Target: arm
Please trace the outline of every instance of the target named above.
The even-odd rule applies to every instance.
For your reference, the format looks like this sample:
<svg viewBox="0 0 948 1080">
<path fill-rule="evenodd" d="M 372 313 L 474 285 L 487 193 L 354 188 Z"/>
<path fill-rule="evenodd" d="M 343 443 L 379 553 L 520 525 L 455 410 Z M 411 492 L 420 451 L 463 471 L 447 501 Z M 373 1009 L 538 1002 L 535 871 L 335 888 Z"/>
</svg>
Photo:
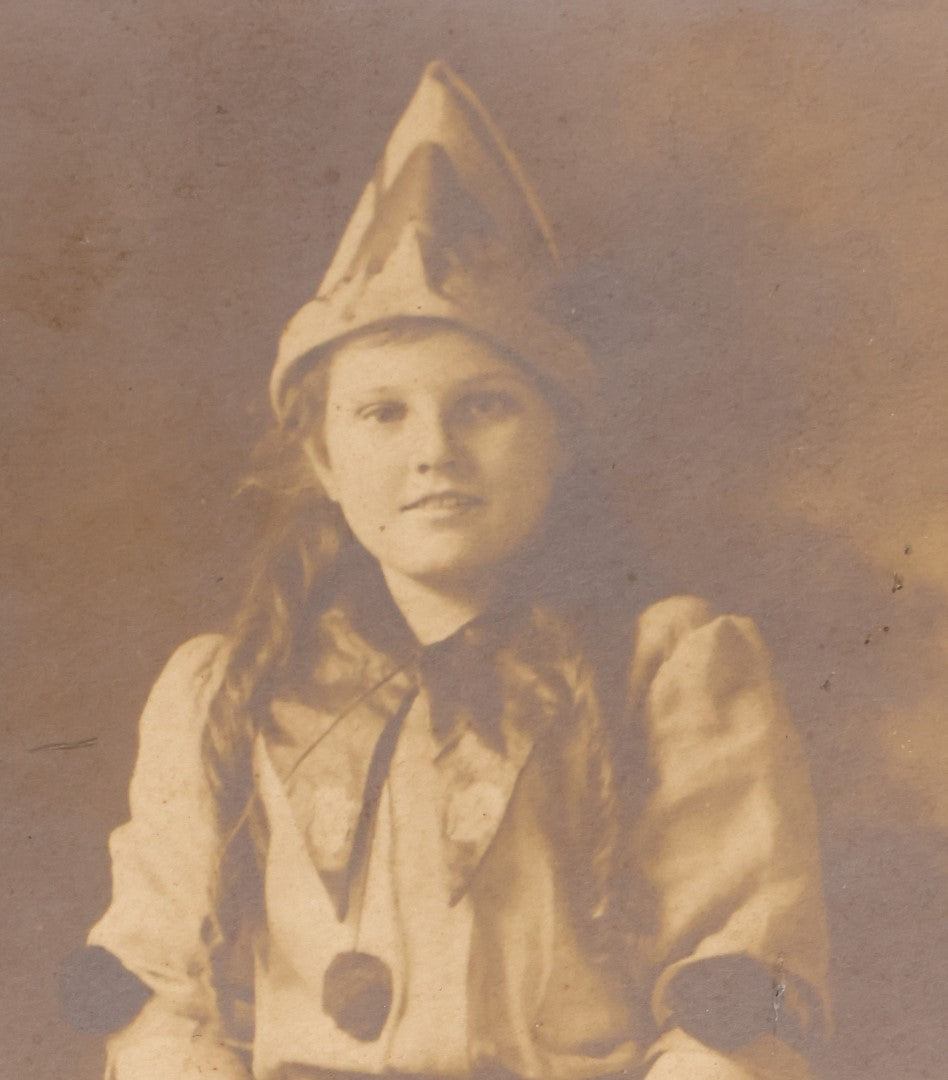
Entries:
<svg viewBox="0 0 948 1080">
<path fill-rule="evenodd" d="M 814 808 L 803 750 L 772 683 L 768 656 L 751 621 L 729 617 L 710 620 L 699 601 L 676 598 L 643 615 L 632 678 L 632 697 L 647 737 L 652 790 L 634 843 L 657 904 L 656 932 L 649 948 L 654 973 L 652 1012 L 661 1035 L 653 1047 L 648 1080 L 795 1080 L 810 1075 L 798 1049 L 817 1044 L 824 1022 L 827 945 Z"/>
<path fill-rule="evenodd" d="M 736 1051 L 727 1052 L 710 1047 L 696 1039 L 680 1027 L 665 1033 L 652 1048 L 654 1062 L 644 1080 L 810 1080 L 812 1074 L 804 1057 L 778 1038 L 762 1036 Z"/>
<path fill-rule="evenodd" d="M 207 635 L 187 643 L 176 652 L 152 690 L 141 720 L 139 752 L 129 790 L 130 820 L 113 832 L 110 842 L 113 873 L 113 895 L 110 907 L 89 935 L 88 944 L 106 949 L 151 990 L 151 997 L 136 1018 L 108 1040 L 107 1080 L 196 1080 L 212 1075 L 219 1080 L 248 1080 L 249 1075 L 239 1056 L 221 1041 L 205 932 L 219 856 L 213 799 L 201 763 L 201 741 L 207 707 L 220 678 L 220 662 L 212 663 L 221 640 Z"/>
</svg>

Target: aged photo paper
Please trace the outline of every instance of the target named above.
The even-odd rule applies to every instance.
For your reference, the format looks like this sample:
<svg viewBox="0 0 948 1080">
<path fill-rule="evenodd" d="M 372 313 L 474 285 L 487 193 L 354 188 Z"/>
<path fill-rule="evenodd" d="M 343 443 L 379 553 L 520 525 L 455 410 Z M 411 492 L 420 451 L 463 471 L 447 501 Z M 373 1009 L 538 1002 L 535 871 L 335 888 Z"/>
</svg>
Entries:
<svg viewBox="0 0 948 1080">
<path fill-rule="evenodd" d="M 526 1080 L 927 1080 L 944 1074 L 948 772 L 944 719 L 948 688 L 948 188 L 948 20 L 943 4 L 863 0 L 235 0 L 227 5 L 190 0 L 10 0 L 0 13 L 0 309 L 3 908 L 2 1077 L 90 1080 L 365 1080 L 368 1076 Z"/>
</svg>

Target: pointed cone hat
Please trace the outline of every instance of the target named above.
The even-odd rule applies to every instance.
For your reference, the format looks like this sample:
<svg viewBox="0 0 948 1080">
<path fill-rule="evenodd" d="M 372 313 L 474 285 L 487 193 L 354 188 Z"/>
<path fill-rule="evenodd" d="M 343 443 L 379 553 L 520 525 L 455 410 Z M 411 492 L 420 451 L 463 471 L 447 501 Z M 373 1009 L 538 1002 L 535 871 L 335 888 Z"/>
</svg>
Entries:
<svg viewBox="0 0 948 1080">
<path fill-rule="evenodd" d="M 427 66 L 415 94 L 395 128 L 373 176 L 362 195 L 317 294 L 289 322 L 282 336 L 270 386 L 273 407 L 280 416 L 290 407 L 299 377 L 317 356 L 343 339 L 405 319 L 441 320 L 485 338 L 519 358 L 585 410 L 595 384 L 595 370 L 582 343 L 557 321 L 557 306 L 562 307 L 560 262 L 554 239 L 534 193 L 509 147 L 472 91 L 440 61 Z"/>
</svg>

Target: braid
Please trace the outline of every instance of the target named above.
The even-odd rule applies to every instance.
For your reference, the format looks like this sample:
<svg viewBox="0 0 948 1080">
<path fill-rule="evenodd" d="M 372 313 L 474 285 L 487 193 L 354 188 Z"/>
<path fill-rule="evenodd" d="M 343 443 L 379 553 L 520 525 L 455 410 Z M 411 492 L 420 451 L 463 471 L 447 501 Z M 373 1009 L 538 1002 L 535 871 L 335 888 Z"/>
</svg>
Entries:
<svg viewBox="0 0 948 1080">
<path fill-rule="evenodd" d="M 588 917 L 596 939 L 600 940 L 612 922 L 616 901 L 614 876 L 618 833 L 618 803 L 614 779 L 612 747 L 608 730 L 602 720 L 598 701 L 588 701 L 589 688 L 581 685 L 578 706 L 587 716 L 588 732 L 587 758 L 588 778 L 588 834 L 593 840 L 588 859 L 590 888 Z"/>
<path fill-rule="evenodd" d="M 242 936 L 262 919 L 263 861 L 268 838 L 253 774 L 253 752 L 257 736 L 269 719 L 269 704 L 312 642 L 319 614 L 330 602 L 330 587 L 344 547 L 354 543 L 338 509 L 319 488 L 305 449 L 322 434 L 329 366 L 326 354 L 315 358 L 294 388 L 287 417 L 262 445 L 257 470 L 244 487 L 259 489 L 273 498 L 268 531 L 248 589 L 218 658 L 224 674 L 211 703 L 202 741 L 202 760 L 215 803 L 220 841 L 220 867 L 211 911 L 204 928 L 222 1021 L 249 1042 L 253 1034 L 239 1023 L 239 997 L 252 995 L 252 973 L 235 967 L 248 957 Z M 628 769 L 609 717 L 602 714 L 599 680 L 576 655 L 567 679 L 560 661 L 569 650 L 562 638 L 528 634 L 506 658 L 506 691 L 524 697 L 524 709 L 562 715 L 572 708 L 583 734 L 584 750 L 573 790 L 583 794 L 561 849 L 571 861 L 581 924 L 588 928 L 591 949 L 605 958 L 615 954 L 616 929 L 627 924 L 621 837 L 628 822 L 625 793 Z M 510 580 L 512 602 L 525 598 L 535 605 L 599 601 L 595 578 L 610 578 L 612 569 L 625 566 L 626 553 L 617 542 L 621 533 L 607 512 L 598 533 L 603 542 L 592 548 L 588 521 L 604 517 L 592 435 L 582 430 L 561 395 L 537 380 L 554 401 L 575 460 L 549 514 L 548 525 L 522 557 L 522 576 L 515 569 Z M 415 320 L 373 332 L 372 341 L 430 332 L 428 320 Z M 559 553 L 544 573 L 536 573 L 536 561 L 554 553 Z M 564 574 L 563 551 L 570 565 Z"/>
<path fill-rule="evenodd" d="M 581 660 L 575 665 L 572 705 L 575 727 L 581 741 L 582 752 L 574 763 L 577 800 L 570 825 L 570 842 L 566 850 L 572 863 L 573 900 L 578 918 L 577 925 L 584 928 L 591 953 L 603 961 L 615 958 L 619 907 L 617 868 L 620 827 L 620 810 L 613 764 L 613 737 L 603 713 L 599 682 L 587 663 Z"/>
<path fill-rule="evenodd" d="M 220 863 L 211 912 L 204 927 L 222 1019 L 242 1036 L 251 1037 L 235 1015 L 237 999 L 252 995 L 251 980 L 241 940 L 262 910 L 262 864 L 267 841 L 265 825 L 253 778 L 253 751 L 257 734 L 267 722 L 269 705 L 278 684 L 302 652 L 317 613 L 326 606 L 329 580 L 348 535 L 337 508 L 318 488 L 304 451 L 304 441 L 318 431 L 324 409 L 325 365 L 316 365 L 302 382 L 292 415 L 257 449 L 258 468 L 243 487 L 264 491 L 271 499 L 270 523 L 250 577 L 250 585 L 222 645 L 223 676 L 210 705 L 202 740 L 202 760 L 215 805 L 220 843 Z"/>
<path fill-rule="evenodd" d="M 540 640 L 546 640 L 548 653 L 528 656 L 535 683 L 554 690 L 561 711 L 560 736 L 552 745 L 556 763 L 550 768 L 566 770 L 548 815 L 551 835 L 556 837 L 564 874 L 571 881 L 570 902 L 591 954 L 609 966 L 622 965 L 638 947 L 629 929 L 647 924 L 651 903 L 639 882 L 632 839 L 648 786 L 643 743 L 637 717 L 630 714 L 624 691 L 628 638 L 621 613 L 597 607 L 597 626 L 584 633 L 577 615 L 558 624 L 567 630 L 560 638 L 548 628 Z"/>
<path fill-rule="evenodd" d="M 626 971 L 636 970 L 638 952 L 654 917 L 654 898 L 638 870 L 635 838 L 643 809 L 652 788 L 640 715 L 629 701 L 626 686 L 627 659 L 631 652 L 631 641 L 621 611 L 616 619 L 604 619 L 593 654 L 600 658 L 595 681 L 596 706 L 587 713 L 588 817 L 593 844 L 588 861 L 593 888 L 591 912 L 597 942 L 606 946 L 613 960 L 624 963 Z"/>
<path fill-rule="evenodd" d="M 621 906 L 620 842 L 623 817 L 614 765 L 614 735 L 610 709 L 605 715 L 602 707 L 613 699 L 597 665 L 589 664 L 587 644 L 576 632 L 575 619 L 563 618 L 556 606 L 534 605 L 528 622 L 515 627 L 515 633 L 497 655 L 504 698 L 526 724 L 536 723 L 553 735 L 545 744 L 550 774 L 562 776 L 562 783 L 555 786 L 556 797 L 546 808 L 547 826 L 565 877 L 570 880 L 569 898 L 579 927 L 583 930 L 590 953 L 605 961 L 615 958 Z"/>
</svg>

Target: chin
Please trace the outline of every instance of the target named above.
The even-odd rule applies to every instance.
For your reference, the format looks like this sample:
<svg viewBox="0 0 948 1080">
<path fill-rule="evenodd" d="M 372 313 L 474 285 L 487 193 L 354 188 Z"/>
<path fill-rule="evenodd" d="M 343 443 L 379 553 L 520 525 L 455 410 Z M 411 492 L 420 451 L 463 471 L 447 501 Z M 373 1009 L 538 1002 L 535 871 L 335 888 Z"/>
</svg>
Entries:
<svg viewBox="0 0 948 1080">
<path fill-rule="evenodd" d="M 498 571 L 507 561 L 506 553 L 486 553 L 483 546 L 475 550 L 447 553 L 443 551 L 426 558 L 416 551 L 411 557 L 397 560 L 381 557 L 382 566 L 389 565 L 406 577 L 433 586 L 470 581 Z"/>
</svg>

